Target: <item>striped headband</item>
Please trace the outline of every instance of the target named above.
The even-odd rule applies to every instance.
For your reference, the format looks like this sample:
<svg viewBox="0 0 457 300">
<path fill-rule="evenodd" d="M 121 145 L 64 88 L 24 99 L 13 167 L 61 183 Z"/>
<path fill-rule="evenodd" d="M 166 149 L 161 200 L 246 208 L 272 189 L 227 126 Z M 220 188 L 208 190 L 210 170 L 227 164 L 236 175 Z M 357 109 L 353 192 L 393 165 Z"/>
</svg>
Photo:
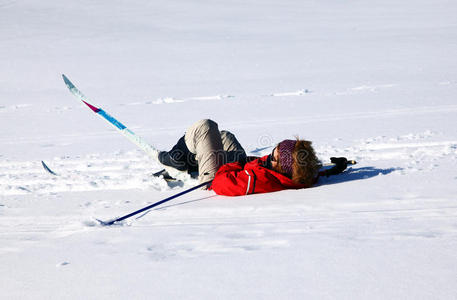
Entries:
<svg viewBox="0 0 457 300">
<path fill-rule="evenodd" d="M 292 172 L 293 158 L 292 154 L 296 144 L 296 140 L 283 140 L 278 146 L 279 154 L 279 158 L 280 164 L 282 169 L 287 175 L 292 176 Z"/>
</svg>

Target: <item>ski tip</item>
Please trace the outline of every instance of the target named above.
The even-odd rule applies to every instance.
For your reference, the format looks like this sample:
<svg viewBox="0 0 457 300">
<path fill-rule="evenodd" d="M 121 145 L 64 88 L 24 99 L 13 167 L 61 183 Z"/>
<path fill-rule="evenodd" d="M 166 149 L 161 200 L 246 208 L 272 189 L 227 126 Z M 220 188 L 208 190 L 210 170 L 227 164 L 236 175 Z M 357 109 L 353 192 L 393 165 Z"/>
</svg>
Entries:
<svg viewBox="0 0 457 300">
<path fill-rule="evenodd" d="M 114 224 L 115 222 L 111 220 L 109 221 L 103 221 L 99 219 L 95 219 L 99 222 L 100 225 L 105 226 L 109 226 Z"/>
<path fill-rule="evenodd" d="M 121 220 L 123 219 L 119 220 L 119 218 L 116 218 L 106 221 L 101 220 L 96 218 L 95 220 L 102 226 L 110 226 L 114 225 L 123 226 L 126 224 Z"/>
<path fill-rule="evenodd" d="M 56 176 L 59 175 L 54 172 L 46 165 L 44 161 L 41 161 L 43 168 L 49 173 Z"/>
<path fill-rule="evenodd" d="M 62 73 L 62 77 L 64 81 L 67 86 L 71 86 L 73 85 L 69 79 L 63 74 Z"/>
<path fill-rule="evenodd" d="M 73 83 L 63 74 L 62 73 L 62 77 L 63 79 L 65 84 L 70 91 L 74 89 L 75 89 L 75 87 Z"/>
<path fill-rule="evenodd" d="M 347 164 L 350 165 L 354 165 L 358 163 L 354 160 L 348 160 Z"/>
</svg>

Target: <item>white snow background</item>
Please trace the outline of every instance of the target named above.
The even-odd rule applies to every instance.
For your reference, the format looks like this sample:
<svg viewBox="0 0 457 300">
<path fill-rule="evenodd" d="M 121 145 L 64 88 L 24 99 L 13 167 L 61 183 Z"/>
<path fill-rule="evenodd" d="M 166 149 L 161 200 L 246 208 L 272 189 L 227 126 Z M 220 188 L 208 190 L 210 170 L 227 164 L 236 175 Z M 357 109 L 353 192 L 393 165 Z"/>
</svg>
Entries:
<svg viewBox="0 0 457 300">
<path fill-rule="evenodd" d="M 242 1 L 126 0 L 102 1 L 0 0 L 0 249 L 0 299 L 457 299 L 457 2 L 444 0 L 360 1 L 246 0 Z M 345 156 L 360 162 L 341 175 L 321 179 L 315 188 L 231 198 L 198 189 L 138 218 L 132 218 L 118 226 L 104 227 L 96 225 L 95 218 L 108 219 L 123 215 L 195 185 L 195 180 L 172 186 L 150 175 L 160 167 L 71 95 L 61 79 L 63 72 L 95 103 L 159 149 L 169 149 L 192 123 L 204 117 L 218 121 L 220 128 L 234 132 L 250 155 L 266 155 L 278 141 L 295 135 L 312 140 L 319 157 L 325 162 L 332 156 Z M 60 177 L 45 173 L 39 161 L 44 160 Z"/>
</svg>

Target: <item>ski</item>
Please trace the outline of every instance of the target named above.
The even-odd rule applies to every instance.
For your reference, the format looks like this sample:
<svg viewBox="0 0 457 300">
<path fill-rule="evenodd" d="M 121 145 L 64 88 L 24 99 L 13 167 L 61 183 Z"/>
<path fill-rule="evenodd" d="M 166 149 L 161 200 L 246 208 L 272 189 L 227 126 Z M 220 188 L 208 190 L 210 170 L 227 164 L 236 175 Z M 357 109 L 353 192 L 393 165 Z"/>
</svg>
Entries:
<svg viewBox="0 0 457 300">
<path fill-rule="evenodd" d="M 46 165 L 44 161 L 41 161 L 43 168 L 49 173 L 55 176 L 59 176 L 58 174 L 53 171 Z"/>
<path fill-rule="evenodd" d="M 182 172 L 167 166 L 163 166 L 158 159 L 158 155 L 159 151 L 148 143 L 142 138 L 129 129 L 123 124 L 115 118 L 102 109 L 91 104 L 89 99 L 62 73 L 63 80 L 70 91 L 76 98 L 80 100 L 95 113 L 116 128 L 120 133 L 145 152 L 149 156 L 155 161 L 164 167 L 168 173 L 170 177 L 177 178 L 187 177 L 185 172 Z"/>
</svg>

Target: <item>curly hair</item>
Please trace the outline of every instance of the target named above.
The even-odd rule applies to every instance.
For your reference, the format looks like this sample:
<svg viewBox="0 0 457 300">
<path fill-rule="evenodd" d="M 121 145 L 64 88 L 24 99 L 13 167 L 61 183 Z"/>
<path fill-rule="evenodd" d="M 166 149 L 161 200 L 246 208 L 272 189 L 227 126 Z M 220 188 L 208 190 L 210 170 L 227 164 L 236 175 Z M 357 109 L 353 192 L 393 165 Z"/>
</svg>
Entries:
<svg viewBox="0 0 457 300">
<path fill-rule="evenodd" d="M 294 149 L 292 153 L 294 163 L 292 167 L 292 174 L 291 179 L 296 183 L 305 185 L 309 187 L 313 185 L 317 174 L 319 169 L 319 161 L 312 146 L 312 142 L 305 140 L 301 140 L 297 137 L 297 141 L 295 145 Z"/>
</svg>

